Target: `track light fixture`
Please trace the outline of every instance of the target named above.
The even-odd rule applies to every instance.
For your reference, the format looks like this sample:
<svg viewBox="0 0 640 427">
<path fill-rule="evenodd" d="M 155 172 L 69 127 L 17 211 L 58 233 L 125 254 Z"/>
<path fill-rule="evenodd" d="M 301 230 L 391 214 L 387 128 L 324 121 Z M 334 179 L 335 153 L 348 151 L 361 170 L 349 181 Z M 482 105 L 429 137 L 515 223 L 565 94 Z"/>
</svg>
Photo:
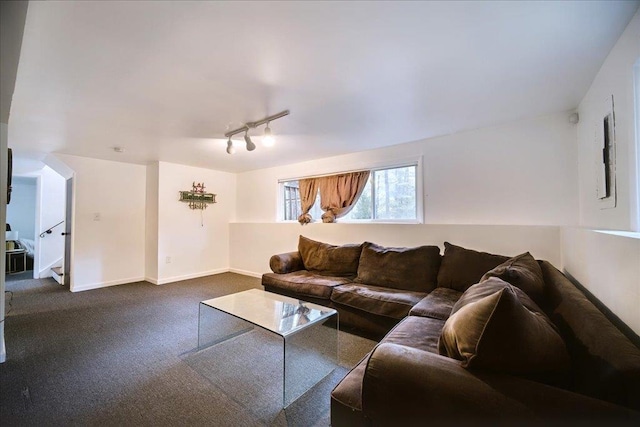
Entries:
<svg viewBox="0 0 640 427">
<path fill-rule="evenodd" d="M 246 130 L 244 138 L 246 143 L 246 147 L 247 151 L 253 151 L 256 147 L 256 146 L 252 141 L 249 135 L 248 134 L 248 130 Z"/>
<path fill-rule="evenodd" d="M 289 109 L 276 114 L 255 122 L 247 122 L 244 126 L 225 133 L 225 137 L 228 137 L 227 146 L 227 153 L 232 155 L 235 151 L 231 138 L 234 135 L 244 132 L 245 134 L 244 138 L 247 151 L 251 151 L 255 150 L 256 146 L 251 139 L 248 133 L 249 130 L 257 127 L 266 124 L 264 135 L 262 141 L 265 146 L 270 147 L 275 143 L 275 139 L 268 124 L 272 121 L 290 114 Z"/>
<path fill-rule="evenodd" d="M 235 153 L 235 149 L 233 146 L 233 144 L 230 137 L 229 136 L 227 143 L 227 147 L 226 152 L 229 154 L 233 154 Z"/>
</svg>

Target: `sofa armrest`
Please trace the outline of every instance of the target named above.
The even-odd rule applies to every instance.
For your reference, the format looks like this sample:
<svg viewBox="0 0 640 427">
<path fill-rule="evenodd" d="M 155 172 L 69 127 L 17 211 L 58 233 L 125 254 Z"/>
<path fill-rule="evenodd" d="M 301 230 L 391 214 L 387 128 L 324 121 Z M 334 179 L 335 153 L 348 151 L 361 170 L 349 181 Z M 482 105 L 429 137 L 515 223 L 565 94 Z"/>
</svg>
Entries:
<svg viewBox="0 0 640 427">
<path fill-rule="evenodd" d="M 384 342 L 373 350 L 369 359 L 363 380 L 362 403 L 363 415 L 374 425 L 386 425 L 400 422 L 405 425 L 443 424 L 452 425 L 452 421 L 467 424 L 490 422 L 495 425 L 501 421 L 508 423 L 518 420 L 540 421 L 547 420 L 605 420 L 616 425 L 629 425 L 640 419 L 638 413 L 613 404 L 532 381 L 496 373 L 482 373 L 465 369 L 456 360 L 414 348 Z"/>
<path fill-rule="evenodd" d="M 270 259 L 270 266 L 271 270 L 275 273 L 284 274 L 296 271 L 303 270 L 304 266 L 300 253 L 296 251 L 292 252 L 274 255 Z"/>
</svg>

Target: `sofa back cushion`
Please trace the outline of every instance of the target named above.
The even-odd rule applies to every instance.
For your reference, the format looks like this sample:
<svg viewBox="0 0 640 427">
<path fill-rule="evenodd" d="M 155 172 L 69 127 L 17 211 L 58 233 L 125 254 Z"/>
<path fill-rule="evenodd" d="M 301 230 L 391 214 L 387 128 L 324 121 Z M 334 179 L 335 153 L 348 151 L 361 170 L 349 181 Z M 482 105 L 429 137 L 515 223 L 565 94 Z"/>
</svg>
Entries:
<svg viewBox="0 0 640 427">
<path fill-rule="evenodd" d="M 564 342 L 551 322 L 528 296 L 517 288 L 497 278 L 490 278 L 484 282 L 470 287 L 454 306 L 451 315 L 445 324 L 438 344 L 440 353 L 462 361 L 462 367 L 485 369 L 523 376 L 545 382 L 563 382 L 569 369 L 570 363 Z"/>
<path fill-rule="evenodd" d="M 484 274 L 481 279 L 481 282 L 491 277 L 497 277 L 517 287 L 523 291 L 540 306 L 544 305 L 544 280 L 541 269 L 538 263 L 528 251 L 508 260 Z"/>
<path fill-rule="evenodd" d="M 445 248 L 444 254 L 437 278 L 437 283 L 439 287 L 451 288 L 461 292 L 463 292 L 472 285 L 478 283 L 485 273 L 503 263 L 510 258 L 506 256 L 496 255 L 468 249 L 445 242 L 444 244 Z"/>
<path fill-rule="evenodd" d="M 628 338 L 564 275 L 548 262 L 542 260 L 540 264 L 546 285 L 545 292 L 549 307 L 547 311 L 551 319 L 557 326 L 566 343 L 571 359 L 575 391 L 631 408 L 640 411 L 640 349 Z M 609 286 L 616 287 L 614 280 Z"/>
<path fill-rule="evenodd" d="M 441 263 L 440 249 L 436 246 L 424 246 L 408 248 L 384 247 L 365 241 L 361 254 L 355 282 L 376 286 L 419 292 L 429 292 L 436 288 L 438 271 Z"/>
<path fill-rule="evenodd" d="M 323 275 L 339 277 L 355 277 L 358 270 L 358 264 L 362 248 L 362 245 L 349 244 L 340 246 L 337 246 L 312 240 L 300 235 L 299 239 L 298 250 L 302 258 L 302 261 L 306 270 Z"/>
</svg>

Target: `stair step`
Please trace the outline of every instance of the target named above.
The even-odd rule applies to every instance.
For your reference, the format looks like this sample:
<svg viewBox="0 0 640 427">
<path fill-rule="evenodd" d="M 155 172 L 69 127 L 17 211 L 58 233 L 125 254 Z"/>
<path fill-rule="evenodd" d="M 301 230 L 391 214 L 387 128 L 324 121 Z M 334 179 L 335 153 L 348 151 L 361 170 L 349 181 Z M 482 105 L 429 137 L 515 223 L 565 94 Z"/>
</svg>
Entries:
<svg viewBox="0 0 640 427">
<path fill-rule="evenodd" d="M 64 281 L 63 278 L 64 275 L 62 267 L 54 267 L 50 269 L 52 273 L 51 276 L 55 281 L 62 285 Z"/>
</svg>

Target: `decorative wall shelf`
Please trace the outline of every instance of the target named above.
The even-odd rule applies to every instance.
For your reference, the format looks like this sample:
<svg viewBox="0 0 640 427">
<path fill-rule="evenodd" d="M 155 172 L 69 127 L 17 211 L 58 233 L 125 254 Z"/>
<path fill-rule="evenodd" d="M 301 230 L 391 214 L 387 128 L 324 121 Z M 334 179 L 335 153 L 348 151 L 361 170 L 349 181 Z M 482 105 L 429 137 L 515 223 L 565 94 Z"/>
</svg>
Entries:
<svg viewBox="0 0 640 427">
<path fill-rule="evenodd" d="M 208 204 L 216 203 L 216 194 L 208 193 L 205 192 L 205 187 L 204 183 L 197 183 L 193 182 L 193 187 L 191 191 L 179 191 L 180 196 L 179 201 L 187 203 L 190 209 L 198 209 L 203 210 L 207 208 Z"/>
</svg>

